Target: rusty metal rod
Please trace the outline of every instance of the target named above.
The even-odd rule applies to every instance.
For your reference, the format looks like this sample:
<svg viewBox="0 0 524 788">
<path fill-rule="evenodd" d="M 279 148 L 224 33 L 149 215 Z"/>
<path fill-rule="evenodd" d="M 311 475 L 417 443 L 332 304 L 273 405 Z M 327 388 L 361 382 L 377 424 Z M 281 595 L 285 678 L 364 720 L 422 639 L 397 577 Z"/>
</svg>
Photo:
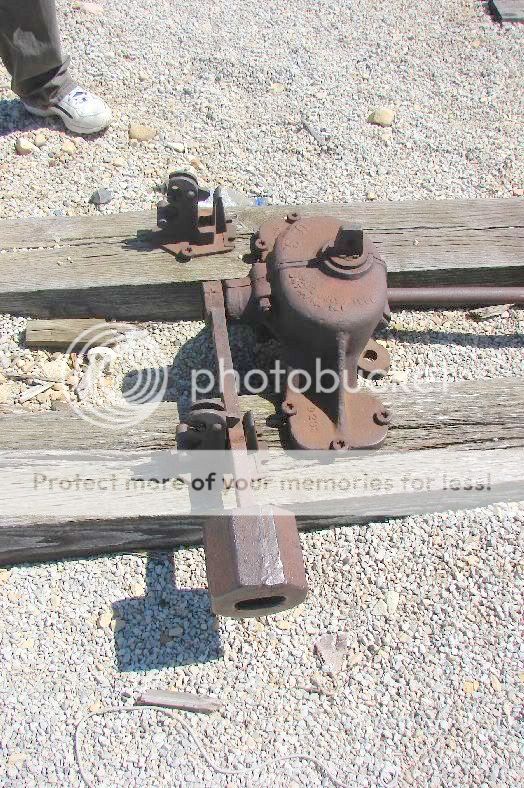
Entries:
<svg viewBox="0 0 524 788">
<path fill-rule="evenodd" d="M 388 288 L 388 300 L 391 307 L 402 305 L 430 305 L 434 306 L 451 305 L 488 305 L 511 304 L 524 304 L 524 287 L 461 286 L 397 287 Z"/>
</svg>

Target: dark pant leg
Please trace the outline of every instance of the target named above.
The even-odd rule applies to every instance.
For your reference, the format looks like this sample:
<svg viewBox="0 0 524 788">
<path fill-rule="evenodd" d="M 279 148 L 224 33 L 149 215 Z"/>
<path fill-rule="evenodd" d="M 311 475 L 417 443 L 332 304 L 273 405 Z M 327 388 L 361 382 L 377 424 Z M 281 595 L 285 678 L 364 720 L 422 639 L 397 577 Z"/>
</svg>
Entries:
<svg viewBox="0 0 524 788">
<path fill-rule="evenodd" d="M 36 105 L 45 105 L 60 98 L 74 86 L 68 75 L 69 60 L 62 57 L 54 0 L 0 0 L 0 56 L 12 77 L 12 88 L 23 100 Z"/>
</svg>

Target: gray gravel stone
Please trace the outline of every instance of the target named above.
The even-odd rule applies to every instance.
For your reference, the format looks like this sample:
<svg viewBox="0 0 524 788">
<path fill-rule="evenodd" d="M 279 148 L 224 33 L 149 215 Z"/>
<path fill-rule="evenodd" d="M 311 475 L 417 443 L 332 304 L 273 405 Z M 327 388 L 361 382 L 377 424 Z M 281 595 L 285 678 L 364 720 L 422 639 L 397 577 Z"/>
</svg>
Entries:
<svg viewBox="0 0 524 788">
<path fill-rule="evenodd" d="M 89 202 L 97 206 L 108 204 L 111 201 L 113 196 L 111 191 L 106 188 L 100 188 L 95 190 L 91 196 Z"/>
</svg>

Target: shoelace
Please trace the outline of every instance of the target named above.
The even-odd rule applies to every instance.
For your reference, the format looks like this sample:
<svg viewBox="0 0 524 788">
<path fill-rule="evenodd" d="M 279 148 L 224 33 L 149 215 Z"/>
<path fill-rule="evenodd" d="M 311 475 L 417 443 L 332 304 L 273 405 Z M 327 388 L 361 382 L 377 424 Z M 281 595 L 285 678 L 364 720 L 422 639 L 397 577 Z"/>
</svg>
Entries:
<svg viewBox="0 0 524 788">
<path fill-rule="evenodd" d="M 80 89 L 76 88 L 64 97 L 62 101 L 71 103 L 72 105 L 77 104 L 86 103 L 91 95 L 87 91 Z"/>
</svg>

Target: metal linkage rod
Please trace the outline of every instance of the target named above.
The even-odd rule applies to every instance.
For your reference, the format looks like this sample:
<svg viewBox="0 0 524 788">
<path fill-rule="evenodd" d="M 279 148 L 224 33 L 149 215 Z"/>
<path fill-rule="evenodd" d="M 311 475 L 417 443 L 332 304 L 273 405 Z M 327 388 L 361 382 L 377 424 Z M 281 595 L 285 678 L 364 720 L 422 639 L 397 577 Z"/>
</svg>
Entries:
<svg viewBox="0 0 524 788">
<path fill-rule="evenodd" d="M 461 286 L 396 287 L 388 288 L 388 301 L 391 307 L 397 306 L 422 305 L 434 306 L 451 305 L 488 305 L 511 304 L 524 304 L 524 287 Z"/>
</svg>

